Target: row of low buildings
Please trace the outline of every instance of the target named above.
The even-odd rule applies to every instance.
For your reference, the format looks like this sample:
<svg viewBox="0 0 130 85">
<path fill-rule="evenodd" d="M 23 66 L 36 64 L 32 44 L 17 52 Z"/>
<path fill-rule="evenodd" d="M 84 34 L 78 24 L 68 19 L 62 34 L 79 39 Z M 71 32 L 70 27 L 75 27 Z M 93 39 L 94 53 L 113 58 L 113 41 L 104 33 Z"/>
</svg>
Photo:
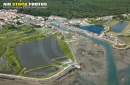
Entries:
<svg viewBox="0 0 130 85">
<path fill-rule="evenodd" d="M 49 15 L 48 20 L 53 20 L 51 21 L 55 20 L 57 22 L 61 23 L 65 21 L 66 20 L 68 19 L 66 18 L 65 18 L 57 16 L 50 16 Z"/>
<path fill-rule="evenodd" d="M 18 25 L 18 23 L 21 24 L 33 24 L 37 26 L 42 26 L 40 27 L 45 26 L 46 26 L 44 23 L 44 18 L 39 16 L 35 16 L 37 17 L 30 15 L 17 13 L 17 10 L 0 10 L 0 29 L 2 29 L 2 26 L 7 24 L 8 25 L 9 24 Z"/>
<path fill-rule="evenodd" d="M 88 20 L 89 19 L 86 18 L 82 19 L 73 19 L 69 20 L 69 24 L 80 25 L 89 25 Z"/>
<path fill-rule="evenodd" d="M 9 22 L 7 21 L 13 18 L 16 18 L 17 16 L 17 10 L 0 10 L 0 28 L 1 30 L 6 23 L 7 22 Z"/>
<path fill-rule="evenodd" d="M 7 20 L 14 18 L 16 18 L 18 15 L 16 11 L 8 10 L 0 10 L 0 19 Z"/>
<path fill-rule="evenodd" d="M 81 19 L 73 19 L 69 20 L 70 25 L 71 24 L 73 24 L 78 25 L 76 24 L 83 25 L 89 25 L 89 20 L 88 18 L 85 18 Z M 90 20 L 111 20 L 113 16 L 103 16 L 105 17 L 92 18 L 90 18 Z"/>
<path fill-rule="evenodd" d="M 105 16 L 103 17 L 99 17 L 95 19 L 97 20 L 112 20 L 113 16 Z"/>
</svg>

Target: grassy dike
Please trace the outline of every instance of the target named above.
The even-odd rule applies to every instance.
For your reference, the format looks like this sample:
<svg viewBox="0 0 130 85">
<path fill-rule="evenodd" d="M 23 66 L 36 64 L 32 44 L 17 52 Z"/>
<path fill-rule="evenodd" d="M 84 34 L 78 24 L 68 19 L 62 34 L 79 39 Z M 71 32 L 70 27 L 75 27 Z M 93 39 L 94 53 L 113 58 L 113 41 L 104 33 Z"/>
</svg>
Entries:
<svg viewBox="0 0 130 85">
<path fill-rule="evenodd" d="M 5 48 L 7 44 L 9 48 L 7 54 L 6 52 L 5 58 L 9 64 L 10 64 L 12 68 L 14 68 L 15 73 L 13 74 L 17 75 L 21 75 L 21 72 L 22 74 L 25 70 L 25 69 L 22 65 L 19 59 L 15 48 L 17 44 L 18 45 L 24 43 L 33 41 L 38 40 L 49 38 L 51 38 L 56 37 L 61 35 L 61 33 L 59 32 L 52 35 L 47 35 L 44 33 L 40 33 L 42 32 L 37 31 L 34 33 L 30 34 L 26 34 L 24 33 L 30 30 L 31 30 L 33 29 L 29 26 L 22 26 L 24 27 L 20 27 L 16 30 L 17 29 L 13 30 L 6 30 L 6 33 L 5 30 L 1 31 L 0 38 L 2 40 L 1 42 L 0 40 L 1 44 L 2 42 L 4 47 L 0 48 L 5 50 L 1 53 L 1 54 L 7 50 Z M 64 41 L 65 40 L 58 39 L 59 45 L 60 45 L 62 50 L 69 59 L 70 57 L 73 61 L 73 58 L 70 50 L 68 46 Z"/>
<path fill-rule="evenodd" d="M 67 57 L 73 60 L 74 60 L 71 52 L 69 48 L 69 47 L 66 42 L 63 41 L 65 40 L 58 39 L 59 44 L 62 50 Z"/>
</svg>

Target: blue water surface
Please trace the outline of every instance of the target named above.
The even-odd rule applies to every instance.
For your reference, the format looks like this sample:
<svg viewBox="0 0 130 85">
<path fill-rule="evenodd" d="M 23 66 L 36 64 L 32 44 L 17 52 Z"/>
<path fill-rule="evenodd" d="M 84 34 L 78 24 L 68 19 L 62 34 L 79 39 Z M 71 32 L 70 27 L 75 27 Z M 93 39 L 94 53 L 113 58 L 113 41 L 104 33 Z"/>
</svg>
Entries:
<svg viewBox="0 0 130 85">
<path fill-rule="evenodd" d="M 111 28 L 110 29 L 111 31 L 119 33 L 123 31 L 123 29 L 129 24 L 126 22 L 120 22 L 118 23 L 114 26 Z"/>
<path fill-rule="evenodd" d="M 89 31 L 89 32 L 98 33 L 96 34 L 101 34 L 101 33 L 104 29 L 104 27 L 103 26 L 99 26 L 93 25 L 91 26 L 75 26 L 78 28 Z"/>
</svg>

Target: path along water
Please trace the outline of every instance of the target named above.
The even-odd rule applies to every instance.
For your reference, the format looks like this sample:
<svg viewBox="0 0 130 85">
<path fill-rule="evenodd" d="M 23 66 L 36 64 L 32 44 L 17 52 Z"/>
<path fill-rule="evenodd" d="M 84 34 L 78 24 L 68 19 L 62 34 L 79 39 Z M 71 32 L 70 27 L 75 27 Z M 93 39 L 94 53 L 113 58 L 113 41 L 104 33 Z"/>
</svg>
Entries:
<svg viewBox="0 0 130 85">
<path fill-rule="evenodd" d="M 11 74 L 15 73 L 14 72 L 14 69 L 10 66 L 8 62 L 6 61 L 5 56 L 9 49 L 8 44 L 6 47 L 6 52 L 0 57 L 0 61 L 5 62 L 8 67 L 10 70 L 8 71 L 4 71 L 0 70 L 0 73 Z"/>
<path fill-rule="evenodd" d="M 116 67 L 114 59 L 114 57 L 111 45 L 107 42 L 105 41 L 100 40 L 93 37 L 87 35 L 83 33 L 81 33 L 79 32 L 80 35 L 89 39 L 94 42 L 95 42 L 100 45 L 102 45 L 105 49 L 106 53 L 105 51 L 106 55 L 107 67 L 107 71 L 108 81 L 107 79 L 108 85 L 119 85 L 117 75 Z M 72 30 L 68 30 L 59 26 L 60 25 L 52 24 L 50 25 L 54 26 L 59 29 L 62 30 L 70 32 L 75 32 Z M 79 75 L 77 76 L 81 77 L 81 75 Z M 95 85 L 93 84 L 92 84 L 90 85 Z"/>
</svg>

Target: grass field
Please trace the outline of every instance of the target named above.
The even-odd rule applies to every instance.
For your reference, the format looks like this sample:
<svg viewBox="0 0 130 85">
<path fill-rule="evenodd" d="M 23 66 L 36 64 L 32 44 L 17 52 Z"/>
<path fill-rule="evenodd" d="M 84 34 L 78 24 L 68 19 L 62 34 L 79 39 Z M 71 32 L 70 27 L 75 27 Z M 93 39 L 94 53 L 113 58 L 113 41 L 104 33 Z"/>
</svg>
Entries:
<svg viewBox="0 0 130 85">
<path fill-rule="evenodd" d="M 106 25 L 112 27 L 118 23 L 119 22 L 121 21 L 117 20 L 113 19 L 114 20 L 108 20 L 103 22 L 103 25 Z"/>
<path fill-rule="evenodd" d="M 122 36 L 123 35 L 127 36 L 130 35 L 130 21 L 126 21 L 129 23 L 126 27 L 122 32 Z"/>
<path fill-rule="evenodd" d="M 130 36 L 123 36 L 119 38 L 126 43 L 128 45 L 130 45 Z"/>
<path fill-rule="evenodd" d="M 0 67 L 2 70 L 3 71 L 9 71 L 9 69 L 5 63 L 4 63 L 0 65 Z"/>
<path fill-rule="evenodd" d="M 69 58 L 73 60 L 73 57 L 71 52 L 68 46 L 64 41 L 59 39 L 60 40 L 58 40 L 61 48 L 65 55 Z"/>
</svg>

